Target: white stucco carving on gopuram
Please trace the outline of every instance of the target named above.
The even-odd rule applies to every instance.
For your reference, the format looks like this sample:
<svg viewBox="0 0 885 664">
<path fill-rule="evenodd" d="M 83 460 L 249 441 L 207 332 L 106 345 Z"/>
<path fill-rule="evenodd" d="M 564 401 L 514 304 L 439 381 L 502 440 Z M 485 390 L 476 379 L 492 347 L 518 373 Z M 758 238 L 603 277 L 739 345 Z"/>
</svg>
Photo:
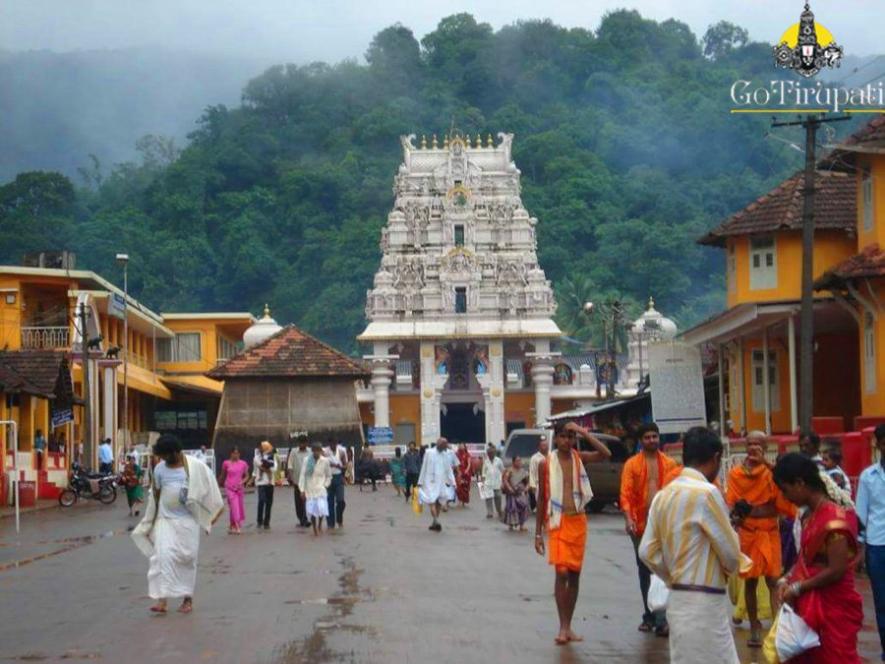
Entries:
<svg viewBox="0 0 885 664">
<path fill-rule="evenodd" d="M 524 208 L 520 194 L 520 173 L 511 156 L 513 135 L 503 133 L 483 139 L 455 132 L 442 140 L 424 137 L 418 146 L 414 135 L 400 137 L 404 158 L 394 178 L 393 205 L 380 238 L 382 258 L 365 306 L 368 325 L 358 340 L 372 345 L 373 387 L 364 400 L 374 403 L 374 426 L 398 426 L 391 418 L 390 392 L 414 393 L 420 400 L 420 429 L 414 439 L 428 442 L 441 434 L 445 420 L 472 403 L 474 417 L 481 411 L 484 422 L 480 438 L 497 441 L 505 437 L 504 390 L 523 390 L 546 402 L 532 409 L 539 414 L 550 413 L 550 388 L 546 367 L 553 367 L 550 346 L 562 334 L 552 318 L 556 308 L 552 287 L 538 263 L 535 228 L 538 221 Z M 507 364 L 519 368 L 521 384 L 516 386 Z M 449 374 L 452 366 L 458 367 L 457 376 Z M 436 361 L 443 351 L 448 361 Z M 540 378 L 540 388 L 531 381 Z"/>
</svg>

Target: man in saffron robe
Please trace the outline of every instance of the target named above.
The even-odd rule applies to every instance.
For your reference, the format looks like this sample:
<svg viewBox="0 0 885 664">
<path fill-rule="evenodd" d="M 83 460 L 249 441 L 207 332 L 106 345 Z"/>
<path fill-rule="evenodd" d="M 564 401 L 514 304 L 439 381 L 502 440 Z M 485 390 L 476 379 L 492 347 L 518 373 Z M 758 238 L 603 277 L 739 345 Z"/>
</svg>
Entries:
<svg viewBox="0 0 885 664">
<path fill-rule="evenodd" d="M 645 530 L 649 507 L 655 495 L 664 485 L 664 481 L 678 466 L 677 461 L 659 451 L 660 439 L 658 426 L 653 423 L 641 425 L 637 433 L 641 446 L 640 450 L 625 463 L 621 476 L 620 499 L 620 506 L 625 518 L 626 530 L 632 541 L 639 575 L 639 583 L 644 609 L 644 614 L 638 630 L 645 632 L 655 631 L 659 636 L 666 636 L 668 632 L 663 612 L 654 613 L 649 609 L 647 599 L 650 584 L 651 572 L 638 556 L 639 543 Z M 679 475 L 676 471 L 674 478 Z"/>
<path fill-rule="evenodd" d="M 737 527 L 742 552 L 752 559 L 752 568 L 741 575 L 745 582 L 745 596 L 751 631 L 748 647 L 761 647 L 761 623 L 758 616 L 757 589 L 759 579 L 764 577 L 769 590 L 773 611 L 775 608 L 775 586 L 782 572 L 782 564 L 778 514 L 795 517 L 796 508 L 784 498 L 774 481 L 770 466 L 765 458 L 766 436 L 761 432 L 751 432 L 747 437 L 747 456 L 744 463 L 733 468 L 728 474 L 726 501 L 732 511 L 732 518 Z"/>
<path fill-rule="evenodd" d="M 584 508 L 593 496 L 584 464 L 611 458 L 611 452 L 605 445 L 585 429 L 572 422 L 567 423 L 557 422 L 554 426 L 554 450 L 539 466 L 539 497 L 534 548 L 540 556 L 545 554 L 545 546 L 543 536 L 545 525 L 549 533 L 549 563 L 555 567 L 554 594 L 560 622 L 559 632 L 554 640 L 557 645 L 584 640 L 571 629 L 571 622 L 577 599 L 586 542 L 587 520 Z M 596 451 L 579 453 L 574 448 L 577 436 L 581 436 Z"/>
</svg>

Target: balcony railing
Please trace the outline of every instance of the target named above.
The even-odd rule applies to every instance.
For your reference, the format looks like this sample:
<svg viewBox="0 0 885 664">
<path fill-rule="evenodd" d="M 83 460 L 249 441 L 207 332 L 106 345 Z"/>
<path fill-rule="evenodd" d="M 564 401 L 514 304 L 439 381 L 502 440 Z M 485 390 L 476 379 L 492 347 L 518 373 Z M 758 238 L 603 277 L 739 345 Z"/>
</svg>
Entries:
<svg viewBox="0 0 885 664">
<path fill-rule="evenodd" d="M 66 326 L 23 326 L 21 329 L 21 347 L 27 349 L 61 349 L 70 347 L 70 328 Z"/>
<path fill-rule="evenodd" d="M 150 370 L 152 367 L 147 357 L 133 352 L 128 352 L 128 359 L 129 363 L 142 368 Z"/>
</svg>

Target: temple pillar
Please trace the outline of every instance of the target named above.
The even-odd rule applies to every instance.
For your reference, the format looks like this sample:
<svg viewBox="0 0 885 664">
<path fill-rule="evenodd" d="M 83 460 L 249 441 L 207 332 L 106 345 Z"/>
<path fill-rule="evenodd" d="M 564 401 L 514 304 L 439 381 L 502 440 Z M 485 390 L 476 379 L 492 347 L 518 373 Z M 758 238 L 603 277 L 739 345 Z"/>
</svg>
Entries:
<svg viewBox="0 0 885 664">
<path fill-rule="evenodd" d="M 390 427 L 390 406 L 389 393 L 391 381 L 394 373 L 390 368 L 388 363 L 381 362 L 375 362 L 372 369 L 371 385 L 373 390 L 374 404 L 374 427 Z"/>
<path fill-rule="evenodd" d="M 551 389 L 553 382 L 554 368 L 545 362 L 536 360 L 532 366 L 532 380 L 535 391 L 535 427 L 541 427 L 550 416 L 551 412 Z"/>
<path fill-rule="evenodd" d="M 420 393 L 421 415 L 421 444 L 431 445 L 441 436 L 440 408 L 442 390 L 448 378 L 448 372 L 439 373 L 436 368 L 435 357 L 435 341 L 422 341 L 420 345 Z"/>
<path fill-rule="evenodd" d="M 486 442 L 497 444 L 500 441 L 506 438 L 506 432 L 504 406 L 504 391 L 505 371 L 503 351 L 503 342 L 501 340 L 489 342 L 488 394 L 484 388 L 486 424 Z"/>
</svg>

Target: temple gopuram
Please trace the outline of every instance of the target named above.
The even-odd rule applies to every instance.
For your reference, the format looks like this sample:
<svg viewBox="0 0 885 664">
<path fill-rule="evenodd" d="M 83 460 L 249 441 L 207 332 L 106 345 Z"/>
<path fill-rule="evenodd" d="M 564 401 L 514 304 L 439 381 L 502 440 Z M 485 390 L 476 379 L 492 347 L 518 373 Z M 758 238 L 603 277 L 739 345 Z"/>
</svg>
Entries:
<svg viewBox="0 0 885 664">
<path fill-rule="evenodd" d="M 433 441 L 441 435 L 471 442 L 500 441 L 511 427 L 532 425 L 550 416 L 556 354 L 550 347 L 562 334 L 552 318 L 556 307 L 551 286 L 537 260 L 535 227 L 537 222 L 524 207 L 520 196 L 520 173 L 511 158 L 512 134 L 498 134 L 498 141 L 454 133 L 440 144 L 435 137 L 416 148 L 414 136 L 402 137 L 403 161 L 394 180 L 394 205 L 381 236 L 382 260 L 367 296 L 367 327 L 357 340 L 371 346 L 371 389 L 363 391 L 363 421 L 377 427 L 392 427 L 396 443 Z"/>
</svg>

